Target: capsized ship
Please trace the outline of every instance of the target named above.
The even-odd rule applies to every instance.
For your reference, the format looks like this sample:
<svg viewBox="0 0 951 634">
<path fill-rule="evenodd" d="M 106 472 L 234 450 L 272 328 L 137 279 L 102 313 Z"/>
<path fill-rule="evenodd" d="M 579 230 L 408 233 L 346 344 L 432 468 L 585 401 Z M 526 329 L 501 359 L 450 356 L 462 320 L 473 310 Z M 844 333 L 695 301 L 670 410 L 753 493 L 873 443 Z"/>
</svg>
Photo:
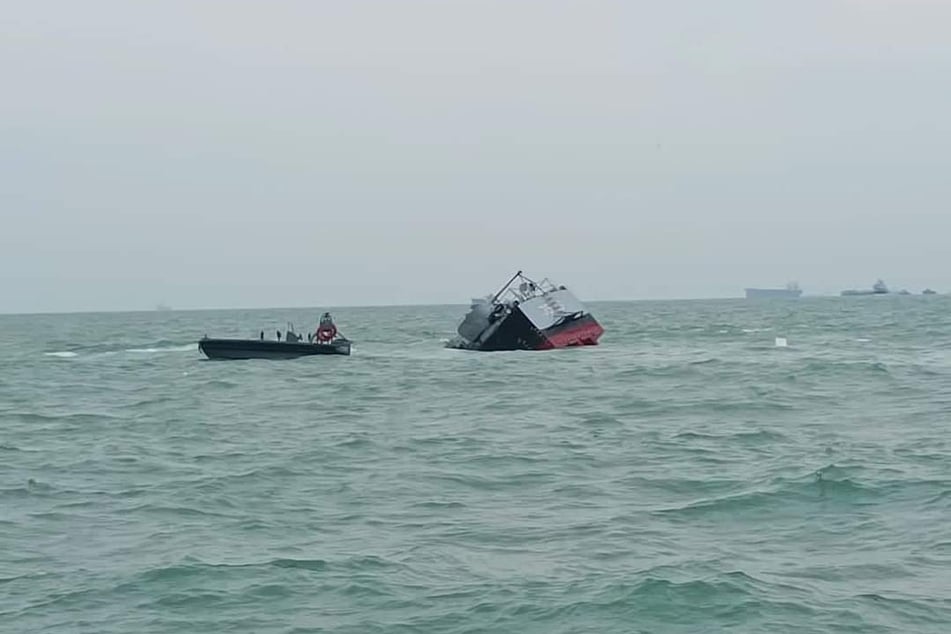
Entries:
<svg viewBox="0 0 951 634">
<path fill-rule="evenodd" d="M 575 346 L 596 345 L 605 330 L 579 300 L 564 286 L 556 286 L 547 279 L 537 284 L 519 271 L 493 296 L 473 300 L 469 312 L 457 328 L 458 336 L 447 343 L 447 347 L 460 349 L 490 351 L 515 350 L 542 350 Z"/>
<path fill-rule="evenodd" d="M 278 330 L 276 340 L 266 339 L 262 330 L 258 339 L 235 339 L 203 337 L 198 343 L 199 349 L 210 359 L 223 360 L 270 359 L 292 359 L 305 356 L 328 355 L 351 355 L 351 342 L 340 334 L 329 313 L 324 313 L 321 317 L 316 331 L 308 335 L 307 341 L 289 325 L 282 339 L 281 332 Z"/>
</svg>

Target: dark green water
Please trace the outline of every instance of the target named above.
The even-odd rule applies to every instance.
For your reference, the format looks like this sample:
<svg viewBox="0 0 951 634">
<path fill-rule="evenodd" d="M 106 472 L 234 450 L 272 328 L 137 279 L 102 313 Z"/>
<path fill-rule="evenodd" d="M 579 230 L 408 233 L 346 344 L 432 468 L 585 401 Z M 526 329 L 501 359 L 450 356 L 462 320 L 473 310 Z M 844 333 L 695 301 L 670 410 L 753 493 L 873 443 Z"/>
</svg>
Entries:
<svg viewBox="0 0 951 634">
<path fill-rule="evenodd" d="M 321 309 L 0 317 L 0 630 L 7 632 L 171 633 L 186 632 L 862 632 L 948 633 L 951 624 L 951 301 L 944 297 L 594 304 L 608 332 L 598 348 L 537 353 L 475 353 L 442 349 L 463 311 L 457 307 L 341 309 L 334 312 L 342 331 L 356 342 L 353 356 L 281 362 L 208 362 L 193 344 L 202 334 L 240 336 L 313 322 Z"/>
</svg>

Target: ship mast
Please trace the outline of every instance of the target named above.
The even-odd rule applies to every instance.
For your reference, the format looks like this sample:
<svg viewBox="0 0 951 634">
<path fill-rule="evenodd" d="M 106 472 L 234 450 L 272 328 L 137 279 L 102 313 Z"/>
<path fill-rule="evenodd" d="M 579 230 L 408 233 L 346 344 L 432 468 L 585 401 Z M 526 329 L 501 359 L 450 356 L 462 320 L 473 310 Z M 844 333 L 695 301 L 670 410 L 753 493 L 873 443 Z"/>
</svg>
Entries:
<svg viewBox="0 0 951 634">
<path fill-rule="evenodd" d="M 498 299 L 509 287 L 514 281 L 522 275 L 522 271 L 520 270 L 514 275 L 506 283 L 492 298 L 490 303 L 494 304 Z"/>
</svg>

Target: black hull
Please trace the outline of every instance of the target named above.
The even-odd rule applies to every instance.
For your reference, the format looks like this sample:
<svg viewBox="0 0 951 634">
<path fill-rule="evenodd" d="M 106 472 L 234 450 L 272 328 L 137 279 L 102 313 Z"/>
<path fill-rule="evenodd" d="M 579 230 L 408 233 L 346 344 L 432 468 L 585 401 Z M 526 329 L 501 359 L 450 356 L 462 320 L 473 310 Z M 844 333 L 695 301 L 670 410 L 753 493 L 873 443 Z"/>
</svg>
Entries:
<svg viewBox="0 0 951 634">
<path fill-rule="evenodd" d="M 199 348 L 209 359 L 222 360 L 266 359 L 293 359 L 306 356 L 329 355 L 350 355 L 351 342 L 347 340 L 337 340 L 330 344 L 298 343 L 258 340 L 222 339 L 212 339 L 206 338 L 199 341 Z"/>
<path fill-rule="evenodd" d="M 594 317 L 589 314 L 584 314 L 575 318 L 567 319 L 551 327 L 543 330 L 537 329 L 524 314 L 516 308 L 496 325 L 494 330 L 479 342 L 468 342 L 460 338 L 449 342 L 448 347 L 460 349 L 486 351 L 529 350 L 541 350 L 588 345 L 596 345 L 599 338 L 603 333 L 603 329 Z"/>
</svg>

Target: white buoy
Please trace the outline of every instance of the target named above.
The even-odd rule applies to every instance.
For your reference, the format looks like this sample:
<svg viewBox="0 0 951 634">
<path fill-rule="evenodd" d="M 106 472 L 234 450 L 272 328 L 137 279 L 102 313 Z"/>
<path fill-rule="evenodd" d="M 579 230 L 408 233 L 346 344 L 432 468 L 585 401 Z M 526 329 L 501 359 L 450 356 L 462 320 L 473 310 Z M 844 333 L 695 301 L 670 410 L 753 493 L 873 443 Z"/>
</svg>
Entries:
<svg viewBox="0 0 951 634">
<path fill-rule="evenodd" d="M 775 346 L 783 348 L 788 347 L 788 342 L 786 338 L 784 337 L 776 337 L 775 340 Z"/>
</svg>

